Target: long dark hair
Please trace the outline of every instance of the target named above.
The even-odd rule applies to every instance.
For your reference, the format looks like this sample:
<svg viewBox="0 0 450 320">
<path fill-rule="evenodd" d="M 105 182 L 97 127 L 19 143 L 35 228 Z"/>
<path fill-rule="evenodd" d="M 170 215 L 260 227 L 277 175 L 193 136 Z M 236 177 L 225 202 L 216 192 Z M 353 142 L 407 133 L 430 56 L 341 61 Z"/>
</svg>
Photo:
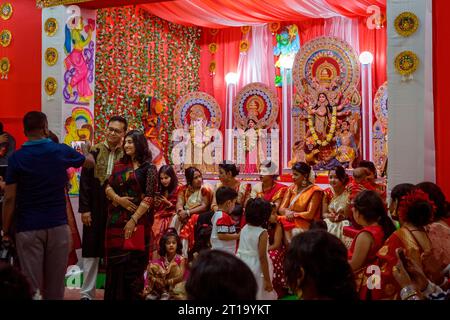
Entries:
<svg viewBox="0 0 450 320">
<path fill-rule="evenodd" d="M 314 108 L 316 111 L 319 107 L 319 101 L 320 95 L 324 95 L 326 99 L 327 103 L 326 108 L 327 106 L 327 110 L 330 114 L 331 113 L 333 109 L 330 103 L 328 96 L 324 93 L 320 93 L 317 98 L 317 103 L 315 107 Z"/>
<path fill-rule="evenodd" d="M 344 168 L 345 167 L 340 166 L 336 166 L 334 169 L 330 170 L 329 175 L 334 171 L 338 179 L 344 186 L 348 184 L 349 180 L 349 177 Z"/>
<path fill-rule="evenodd" d="M 194 178 L 195 172 L 199 172 L 202 176 L 202 173 L 198 168 L 194 167 L 190 167 L 185 170 L 185 174 L 186 182 L 188 186 L 192 186 L 192 185 Z"/>
<path fill-rule="evenodd" d="M 296 236 L 292 240 L 286 253 L 284 266 L 286 278 L 290 287 L 295 290 L 298 286 L 298 281 L 301 276 L 301 268 L 304 272 L 304 277 L 303 281 L 307 280 L 313 283 L 319 298 L 328 298 L 336 300 L 358 300 L 358 296 L 352 270 L 347 259 L 347 250 L 344 244 L 338 238 L 324 230 L 317 229 L 307 231 Z"/>
<path fill-rule="evenodd" d="M 298 172 L 309 178 L 310 173 L 312 169 L 311 170 L 311 166 L 304 162 L 298 162 L 293 165 L 292 170 Z"/>
<path fill-rule="evenodd" d="M 166 191 L 170 194 L 171 194 L 175 191 L 178 184 L 178 179 L 176 174 L 172 166 L 170 165 L 164 165 L 159 169 L 158 176 L 158 181 L 159 191 L 162 193 Z M 163 173 L 170 177 L 170 183 L 168 187 L 164 187 L 161 182 L 161 174 L 164 174 Z"/>
<path fill-rule="evenodd" d="M 230 163 L 226 161 L 223 161 L 223 162 L 219 164 L 219 168 L 222 168 L 226 173 L 230 172 L 234 178 L 235 177 L 239 174 L 240 171 L 234 163 Z"/>
<path fill-rule="evenodd" d="M 206 250 L 201 252 L 197 258 L 193 263 L 191 271 L 186 283 L 186 292 L 189 300 L 218 301 L 255 300 L 258 288 L 254 275 L 248 266 L 242 260 L 231 254 L 223 251 L 215 250 Z"/>
<path fill-rule="evenodd" d="M 141 131 L 137 130 L 132 130 L 127 132 L 124 138 L 123 146 L 125 145 L 125 141 L 127 137 L 131 137 L 133 141 L 135 148 L 135 159 L 141 164 L 145 162 L 152 162 L 152 155 L 149 149 L 147 140 L 145 136 Z M 124 155 L 121 160 L 122 162 L 127 163 L 131 162 L 131 157 L 124 153 Z"/>
<path fill-rule="evenodd" d="M 379 195 L 375 191 L 369 190 L 364 190 L 357 195 L 354 201 L 354 207 L 364 218 L 367 222 L 371 223 L 376 222 L 382 227 L 384 234 L 384 239 L 386 239 L 396 230 L 394 225 L 392 221 L 387 214 L 387 210 L 385 205 L 383 201 Z"/>
<path fill-rule="evenodd" d="M 434 217 L 436 221 L 441 219 L 450 217 L 450 207 L 449 202 L 447 202 L 446 198 L 440 187 L 434 183 L 430 182 L 423 182 L 416 185 L 416 187 L 427 193 L 429 197 L 434 203 L 436 207 L 436 210 L 434 214 Z"/>
</svg>

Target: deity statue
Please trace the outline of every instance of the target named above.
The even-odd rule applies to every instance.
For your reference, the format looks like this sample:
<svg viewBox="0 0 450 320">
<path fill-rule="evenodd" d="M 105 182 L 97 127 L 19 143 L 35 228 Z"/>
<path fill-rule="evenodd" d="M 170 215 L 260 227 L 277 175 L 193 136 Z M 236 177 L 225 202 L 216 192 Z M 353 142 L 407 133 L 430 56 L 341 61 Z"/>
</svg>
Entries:
<svg viewBox="0 0 450 320">
<path fill-rule="evenodd" d="M 247 122 L 247 128 L 245 131 L 245 148 L 246 160 L 244 172 L 247 173 L 257 173 L 259 165 L 259 159 L 258 154 L 259 148 L 258 141 L 259 143 L 258 130 L 256 128 L 257 121 L 253 118 L 249 118 Z"/>
<path fill-rule="evenodd" d="M 144 125 L 145 135 L 147 139 L 149 148 L 152 153 L 152 161 L 158 168 L 167 163 L 164 154 L 164 149 L 161 140 L 161 136 L 163 132 L 162 122 L 160 116 L 163 110 L 163 106 L 160 101 L 157 100 L 152 97 L 146 97 L 146 114 Z"/>
<path fill-rule="evenodd" d="M 340 162 L 345 166 L 352 167 L 352 163 L 355 159 L 357 155 L 357 146 L 355 140 L 354 134 L 351 129 L 351 124 L 347 119 L 341 122 L 341 127 L 336 139 L 337 143 L 337 152 L 336 159 Z"/>
<path fill-rule="evenodd" d="M 189 133 L 191 138 L 191 159 L 190 163 L 185 163 L 185 167 L 191 166 L 195 166 L 204 173 L 209 172 L 215 172 L 215 168 L 214 165 L 209 165 L 205 163 L 204 154 L 205 149 L 212 141 L 211 131 L 208 125 L 208 120 L 203 106 L 198 104 L 192 106 L 189 112 L 190 122 L 188 126 Z M 211 122 L 215 121 L 211 118 Z"/>
</svg>

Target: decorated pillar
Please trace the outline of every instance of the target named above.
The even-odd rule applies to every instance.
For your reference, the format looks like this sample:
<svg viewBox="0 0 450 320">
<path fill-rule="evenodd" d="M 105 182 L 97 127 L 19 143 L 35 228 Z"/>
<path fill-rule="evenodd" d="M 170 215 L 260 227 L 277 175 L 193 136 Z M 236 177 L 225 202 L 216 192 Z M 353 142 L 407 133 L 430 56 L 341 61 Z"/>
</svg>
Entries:
<svg viewBox="0 0 450 320">
<path fill-rule="evenodd" d="M 426 180 L 435 181 L 435 159 L 433 97 L 433 83 L 432 74 L 433 70 L 432 55 L 432 0 L 398 0 L 387 2 L 388 24 L 388 80 L 389 104 L 388 117 L 389 135 L 388 139 L 389 149 L 388 178 L 388 186 L 390 190 L 399 183 L 416 183 Z"/>
<path fill-rule="evenodd" d="M 81 9 L 77 6 L 55 6 L 57 7 L 44 8 L 42 14 L 43 31 L 42 38 L 42 111 L 48 116 L 49 129 L 56 134 L 61 142 L 78 149 L 82 143 L 88 141 L 92 144 L 94 133 L 93 125 L 94 101 L 95 65 L 96 11 Z M 78 194 L 77 171 L 71 174 L 71 194 Z"/>
</svg>

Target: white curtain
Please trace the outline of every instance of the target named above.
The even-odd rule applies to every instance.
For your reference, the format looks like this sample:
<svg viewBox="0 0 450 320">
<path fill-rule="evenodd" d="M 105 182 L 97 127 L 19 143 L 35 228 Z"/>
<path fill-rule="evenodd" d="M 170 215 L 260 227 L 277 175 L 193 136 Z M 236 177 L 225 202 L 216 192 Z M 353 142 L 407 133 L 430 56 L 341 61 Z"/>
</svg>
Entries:
<svg viewBox="0 0 450 320">
<path fill-rule="evenodd" d="M 261 82 L 269 86 L 273 90 L 275 90 L 275 86 L 274 82 L 275 74 L 274 58 L 273 54 L 272 35 L 266 24 L 263 25 L 255 26 L 254 25 L 248 35 L 249 49 L 246 54 L 241 54 L 239 59 L 238 68 L 238 73 L 239 79 L 237 87 L 238 92 L 247 84 L 255 82 Z"/>
</svg>

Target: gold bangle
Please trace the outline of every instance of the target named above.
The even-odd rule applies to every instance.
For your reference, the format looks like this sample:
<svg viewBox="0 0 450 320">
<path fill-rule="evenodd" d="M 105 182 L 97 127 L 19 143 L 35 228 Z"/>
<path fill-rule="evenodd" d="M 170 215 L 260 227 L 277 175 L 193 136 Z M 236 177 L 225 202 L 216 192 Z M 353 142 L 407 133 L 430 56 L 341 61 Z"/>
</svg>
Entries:
<svg viewBox="0 0 450 320">
<path fill-rule="evenodd" d="M 131 218 L 131 221 L 132 219 L 137 226 L 138 223 L 136 219 L 135 219 L 133 215 L 129 218 Z"/>
</svg>

